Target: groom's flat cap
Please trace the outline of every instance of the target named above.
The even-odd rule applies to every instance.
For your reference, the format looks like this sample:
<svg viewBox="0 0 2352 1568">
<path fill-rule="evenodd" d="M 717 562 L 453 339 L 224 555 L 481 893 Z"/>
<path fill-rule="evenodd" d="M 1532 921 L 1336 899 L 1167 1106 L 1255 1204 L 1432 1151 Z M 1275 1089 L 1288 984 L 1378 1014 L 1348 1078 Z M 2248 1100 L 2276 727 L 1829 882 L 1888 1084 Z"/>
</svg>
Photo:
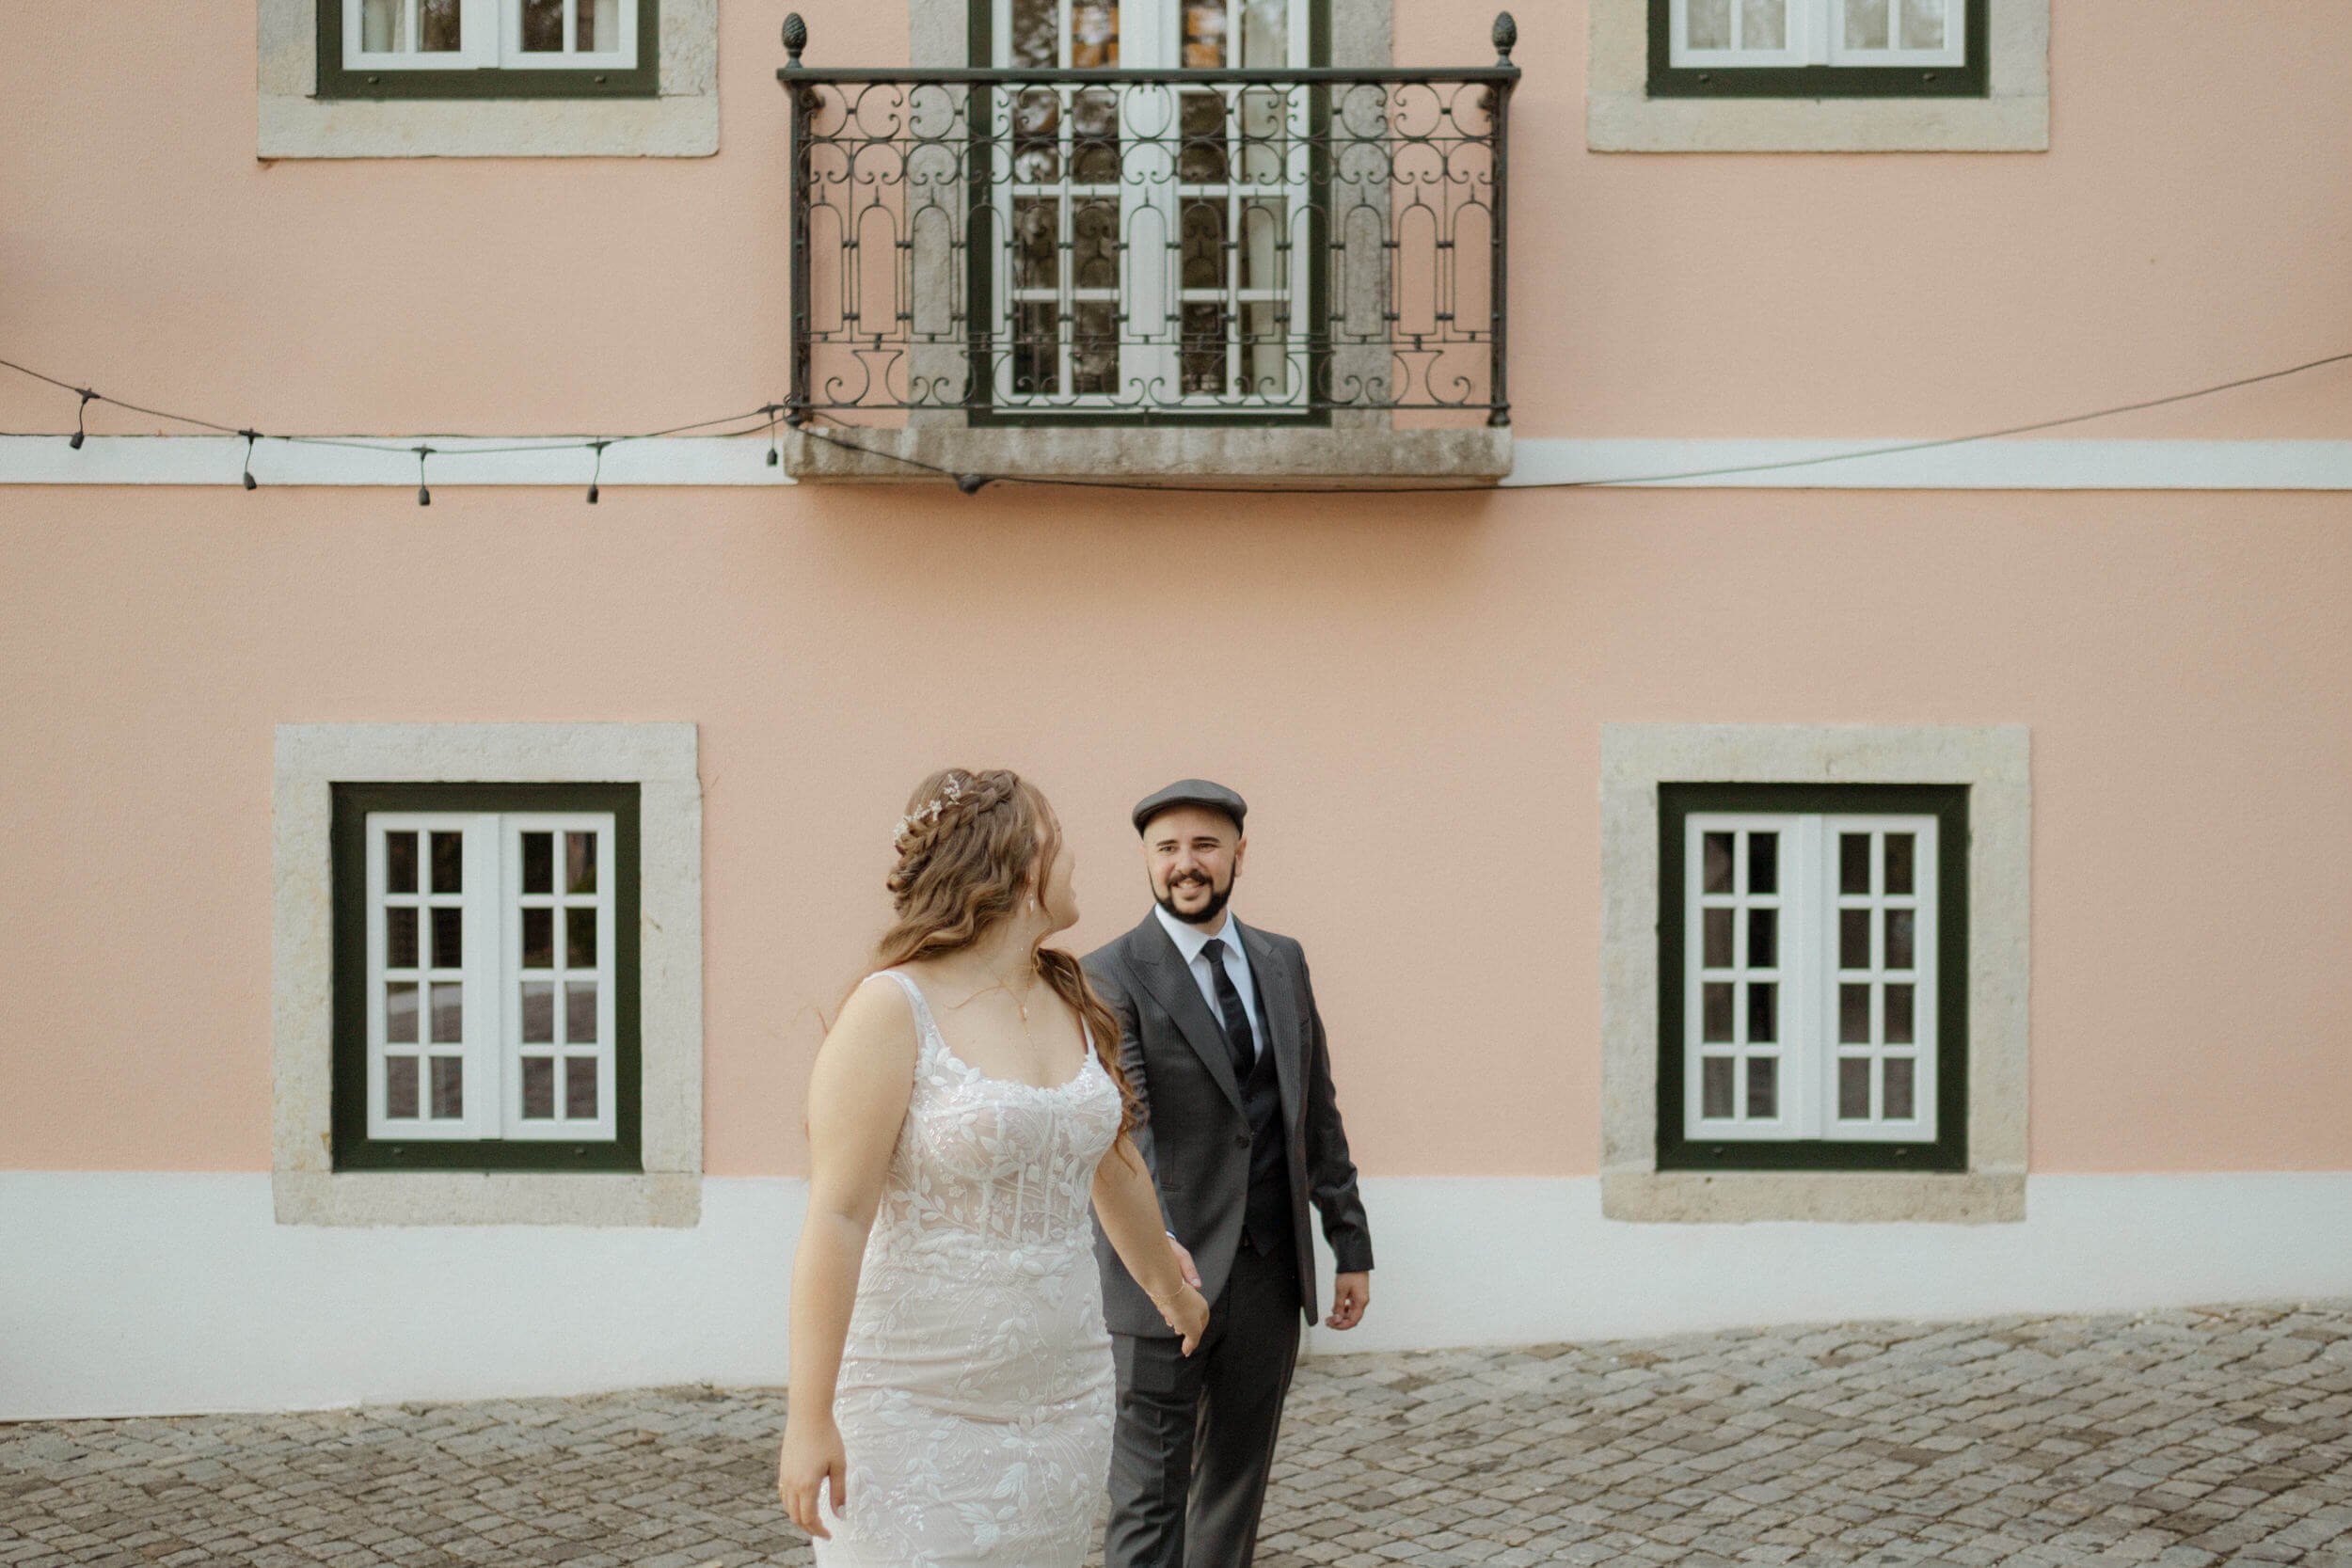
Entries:
<svg viewBox="0 0 2352 1568">
<path fill-rule="evenodd" d="M 1174 806 L 1195 805 L 1219 811 L 1232 817 L 1238 830 L 1243 824 L 1247 810 L 1246 802 L 1238 793 L 1221 784 L 1200 779 L 1186 779 L 1171 784 L 1138 801 L 1133 810 L 1132 821 L 1140 835 L 1153 817 Z"/>
</svg>

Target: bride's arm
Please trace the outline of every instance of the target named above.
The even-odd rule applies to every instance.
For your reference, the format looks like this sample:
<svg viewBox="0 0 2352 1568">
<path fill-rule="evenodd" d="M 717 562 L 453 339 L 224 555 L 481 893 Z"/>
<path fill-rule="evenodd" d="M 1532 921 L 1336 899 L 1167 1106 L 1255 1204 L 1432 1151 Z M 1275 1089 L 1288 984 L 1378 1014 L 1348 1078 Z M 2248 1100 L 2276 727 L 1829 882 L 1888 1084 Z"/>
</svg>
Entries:
<svg viewBox="0 0 2352 1568">
<path fill-rule="evenodd" d="M 1129 1138 L 1124 1133 L 1097 1166 L 1092 1194 L 1094 1208 L 1104 1233 L 1126 1268 L 1183 1339 L 1182 1354 L 1191 1354 L 1206 1323 L 1209 1308 L 1198 1291 L 1185 1279 L 1174 1245 L 1165 1231 L 1152 1177 Z"/>
<path fill-rule="evenodd" d="M 818 1494 L 829 1486 L 836 1513 L 846 1503 L 845 1459 L 832 1408 L 865 1246 L 911 1094 L 917 1048 L 911 1009 L 895 986 L 866 984 L 854 990 L 819 1049 L 811 1082 L 808 1126 L 812 1161 L 809 1204 L 795 1257 L 790 1286 L 788 1415 L 779 1464 L 778 1491 L 794 1523 L 817 1537 L 830 1538 L 818 1516 Z"/>
</svg>

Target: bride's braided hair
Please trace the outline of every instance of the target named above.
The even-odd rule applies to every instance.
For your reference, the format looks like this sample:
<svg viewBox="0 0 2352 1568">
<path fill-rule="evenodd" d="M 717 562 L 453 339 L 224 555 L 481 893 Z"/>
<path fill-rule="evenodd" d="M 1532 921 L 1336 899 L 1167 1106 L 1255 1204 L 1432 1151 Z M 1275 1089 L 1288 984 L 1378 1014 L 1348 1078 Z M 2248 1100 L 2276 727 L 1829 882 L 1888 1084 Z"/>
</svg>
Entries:
<svg viewBox="0 0 2352 1568">
<path fill-rule="evenodd" d="M 884 880 L 898 919 L 877 944 L 876 970 L 950 954 L 971 944 L 1038 895 L 1061 844 L 1058 821 L 1040 790 L 1009 770 L 948 768 L 934 771 L 916 787 L 893 839 L 898 858 Z M 1034 953 L 1037 973 L 1089 1027 L 1100 1061 L 1121 1093 L 1121 1132 L 1131 1131 L 1138 1119 L 1137 1106 L 1120 1065 L 1120 1021 L 1092 990 L 1076 958 L 1063 950 L 1041 946 Z"/>
</svg>

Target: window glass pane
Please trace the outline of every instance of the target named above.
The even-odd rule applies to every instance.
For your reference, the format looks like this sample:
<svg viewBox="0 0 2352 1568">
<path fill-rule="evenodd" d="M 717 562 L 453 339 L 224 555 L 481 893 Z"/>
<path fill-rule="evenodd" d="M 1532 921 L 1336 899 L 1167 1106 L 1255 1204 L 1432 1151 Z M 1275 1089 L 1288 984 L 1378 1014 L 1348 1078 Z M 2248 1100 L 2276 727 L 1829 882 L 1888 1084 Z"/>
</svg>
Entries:
<svg viewBox="0 0 2352 1568">
<path fill-rule="evenodd" d="M 1838 1116 L 1842 1120 L 1867 1119 L 1870 1114 L 1870 1087 L 1871 1063 L 1868 1058 L 1842 1058 L 1838 1064 Z"/>
<path fill-rule="evenodd" d="M 1915 966 L 1915 911 L 1904 909 L 1892 909 L 1885 911 L 1885 967 L 1890 970 L 1908 970 Z"/>
<path fill-rule="evenodd" d="M 596 964 L 596 911 L 591 908 L 566 910 L 565 914 L 566 937 L 566 967 L 573 969 L 594 969 Z"/>
<path fill-rule="evenodd" d="M 1112 395 L 1118 391 L 1118 369 L 1117 302 L 1081 302 L 1073 309 L 1074 331 L 1072 342 L 1073 392 L 1088 396 Z"/>
<path fill-rule="evenodd" d="M 1731 1057 L 1712 1056 L 1702 1061 L 1702 1116 L 1708 1117 L 1730 1117 L 1734 1113 L 1734 1082 L 1735 1061 Z"/>
<path fill-rule="evenodd" d="M 1733 835 L 1727 832 L 1709 832 L 1703 835 L 1704 873 L 1703 890 L 1710 894 L 1727 894 L 1733 892 Z"/>
<path fill-rule="evenodd" d="M 1054 68 L 1059 63 L 1057 43 L 1058 8 L 1056 0 L 1012 0 L 1009 62 L 1017 67 Z"/>
<path fill-rule="evenodd" d="M 527 1043 L 552 1043 L 554 1039 L 554 987 L 551 981 L 526 981 L 521 984 L 520 1038 Z"/>
<path fill-rule="evenodd" d="M 619 0 L 579 0 L 576 16 L 576 49 L 584 52 L 609 52 L 620 48 Z"/>
<path fill-rule="evenodd" d="M 419 1037 L 418 987 L 415 982 L 390 982 L 386 989 L 386 1041 L 395 1043 L 416 1043 Z"/>
<path fill-rule="evenodd" d="M 523 881 L 522 892 L 531 895 L 544 895 L 553 893 L 553 834 L 547 832 L 527 832 L 522 834 Z"/>
<path fill-rule="evenodd" d="M 1180 104 L 1180 132 L 1179 178 L 1185 183 L 1222 183 L 1228 177 L 1225 99 L 1218 93 L 1195 92 L 1183 94 Z"/>
<path fill-rule="evenodd" d="M 1748 891 L 1753 894 L 1772 894 L 1777 892 L 1777 866 L 1778 832 L 1764 832 L 1748 833 Z"/>
<path fill-rule="evenodd" d="M 1915 989 L 1911 984 L 1891 983 L 1884 987 L 1884 1012 L 1885 1042 L 1891 1044 L 1914 1044 L 1915 1022 Z"/>
<path fill-rule="evenodd" d="M 463 910 L 459 908 L 436 908 L 431 911 L 432 944 L 432 963 L 435 968 L 453 969 L 463 967 Z"/>
<path fill-rule="evenodd" d="M 436 1056 L 431 1059 L 432 1117 L 442 1119 L 456 1118 L 463 1117 L 462 1060 L 450 1056 Z"/>
<path fill-rule="evenodd" d="M 1119 199 L 1115 197 L 1089 197 L 1077 199 L 1073 204 L 1072 262 L 1073 287 L 1081 289 L 1116 289 L 1119 285 Z"/>
<path fill-rule="evenodd" d="M 1014 243 L 1012 261 L 1012 285 L 1017 289 L 1058 290 L 1059 285 L 1060 198 L 1050 197 L 1017 197 L 1013 214 Z"/>
<path fill-rule="evenodd" d="M 1787 43 L 1786 0 L 1742 0 L 1740 47 L 1747 49 L 1783 49 Z"/>
<path fill-rule="evenodd" d="M 1867 970 L 1870 966 L 1870 911 L 1866 909 L 1839 911 L 1839 966 L 1851 970 Z"/>
<path fill-rule="evenodd" d="M 1769 969 L 1777 967 L 1777 911 L 1771 909 L 1754 909 L 1749 911 L 1749 925 L 1747 964 L 1750 968 Z"/>
<path fill-rule="evenodd" d="M 1226 334 L 1229 313 L 1219 303 L 1188 303 L 1182 308 L 1181 388 L 1186 395 L 1216 396 L 1223 392 L 1226 371 Z"/>
<path fill-rule="evenodd" d="M 361 50 L 370 53 L 405 52 L 407 43 L 405 21 L 405 0 L 361 0 Z"/>
<path fill-rule="evenodd" d="M 1909 1119 L 1916 1114 L 1915 1101 L 1915 1062 L 1908 1057 L 1890 1057 L 1884 1060 L 1884 1115 L 1887 1119 Z"/>
<path fill-rule="evenodd" d="M 1729 982 L 1706 983 L 1702 988 L 1703 1010 L 1701 1039 L 1711 1042 L 1730 1042 L 1733 1037 L 1732 1021 L 1733 987 Z"/>
<path fill-rule="evenodd" d="M 435 53 L 458 51 L 462 47 L 460 30 L 461 0 L 417 0 L 420 7 L 420 33 L 422 51 Z"/>
<path fill-rule="evenodd" d="M 460 832 L 437 831 L 431 833 L 432 890 L 436 895 L 462 893 L 463 836 Z"/>
<path fill-rule="evenodd" d="M 1216 69 L 1227 65 L 1226 45 L 1228 19 L 1226 0 L 1189 0 L 1183 8 L 1183 47 L 1182 65 L 1187 69 Z"/>
<path fill-rule="evenodd" d="M 594 832 L 567 833 L 566 838 L 566 888 L 569 893 L 577 895 L 594 894 L 596 890 L 596 835 Z"/>
<path fill-rule="evenodd" d="M 387 934 L 386 965 L 393 969 L 412 969 L 417 967 L 419 953 L 419 911 L 411 908 L 389 908 L 386 911 L 386 930 Z"/>
<path fill-rule="evenodd" d="M 548 1056 L 525 1057 L 521 1063 L 522 1117 L 526 1119 L 552 1119 L 554 1113 L 554 1060 Z"/>
<path fill-rule="evenodd" d="M 1884 835 L 1884 893 L 1891 895 L 1908 895 L 1914 892 L 1914 861 L 1915 835 L 1908 832 L 1891 832 Z"/>
<path fill-rule="evenodd" d="M 522 931 L 522 966 L 527 969 L 545 969 L 553 967 L 553 911 L 546 908 L 527 908 L 521 911 Z"/>
<path fill-rule="evenodd" d="M 1902 0 L 1901 45 L 1908 49 L 1942 49 L 1946 43 L 1947 0 Z"/>
<path fill-rule="evenodd" d="M 1747 985 L 1748 1002 L 1748 1042 L 1753 1043 L 1772 1043 L 1777 1040 L 1777 985 L 1772 982 L 1752 982 Z"/>
<path fill-rule="evenodd" d="M 1847 895 L 1867 895 L 1870 891 L 1870 835 L 1866 832 L 1839 834 L 1840 893 Z"/>
<path fill-rule="evenodd" d="M 596 1043 L 597 1037 L 596 986 L 595 982 L 567 982 L 565 986 L 565 1042 L 576 1045 Z"/>
<path fill-rule="evenodd" d="M 1071 0 L 1071 65 L 1076 69 L 1110 69 L 1119 64 L 1119 10 L 1116 0 Z"/>
<path fill-rule="evenodd" d="M 1058 179 L 1060 171 L 1058 140 L 1061 129 L 1061 98 L 1056 90 L 1042 88 L 1021 91 L 1015 98 L 1013 112 L 1015 149 L 1012 167 L 1016 182 L 1045 182 Z"/>
<path fill-rule="evenodd" d="M 1223 290 L 1226 280 L 1225 198 L 1190 198 L 1184 200 L 1181 227 L 1182 245 L 1181 279 L 1184 289 Z"/>
<path fill-rule="evenodd" d="M 462 982 L 437 982 L 430 985 L 430 1038 L 437 1043 L 458 1043 L 464 1038 L 464 988 Z"/>
<path fill-rule="evenodd" d="M 395 894 L 412 894 L 418 891 L 418 849 L 416 833 L 403 832 L 388 833 L 385 838 L 388 892 Z"/>
<path fill-rule="evenodd" d="M 1747 1093 L 1746 1115 L 1752 1118 L 1771 1119 L 1776 1117 L 1777 1059 L 1771 1057 L 1750 1057 L 1746 1059 L 1747 1076 Z"/>
<path fill-rule="evenodd" d="M 1734 911 L 1728 909 L 1709 909 L 1703 911 L 1703 966 L 1708 968 L 1729 968 L 1733 961 Z"/>
<path fill-rule="evenodd" d="M 1014 313 L 1014 336 L 1011 347 L 1012 389 L 1019 395 L 1054 395 L 1059 391 L 1059 341 L 1057 308 L 1049 301 L 1018 304 Z"/>
<path fill-rule="evenodd" d="M 420 1080 L 418 1059 L 411 1056 L 395 1056 L 386 1058 L 386 1114 L 389 1117 L 412 1118 L 418 1115 Z"/>
<path fill-rule="evenodd" d="M 543 53 L 550 52 L 561 53 L 564 47 L 564 0 L 522 0 L 521 18 L 521 47 L 525 52 Z"/>
<path fill-rule="evenodd" d="M 1885 48 L 1888 43 L 1888 0 L 1845 0 L 1844 41 L 1847 48 Z"/>
<path fill-rule="evenodd" d="M 1869 984 L 1841 984 L 1839 988 L 1839 1022 L 1837 1038 L 1840 1043 L 1868 1043 L 1870 1039 L 1869 1014 Z"/>
<path fill-rule="evenodd" d="M 1731 0 L 1687 0 L 1687 46 L 1693 49 L 1726 48 L 1731 47 Z"/>
<path fill-rule="evenodd" d="M 1091 89 L 1075 94 L 1073 106 L 1073 176 L 1079 183 L 1116 184 L 1120 177 L 1119 98 L 1109 91 Z"/>
<path fill-rule="evenodd" d="M 1251 69 L 1278 68 L 1289 64 L 1289 0 L 1247 0 L 1243 6 L 1241 26 L 1243 53 L 1242 64 Z"/>
<path fill-rule="evenodd" d="M 565 1064 L 565 1116 L 571 1118 L 593 1119 L 597 1116 L 597 1062 L 591 1057 L 569 1057 Z"/>
</svg>

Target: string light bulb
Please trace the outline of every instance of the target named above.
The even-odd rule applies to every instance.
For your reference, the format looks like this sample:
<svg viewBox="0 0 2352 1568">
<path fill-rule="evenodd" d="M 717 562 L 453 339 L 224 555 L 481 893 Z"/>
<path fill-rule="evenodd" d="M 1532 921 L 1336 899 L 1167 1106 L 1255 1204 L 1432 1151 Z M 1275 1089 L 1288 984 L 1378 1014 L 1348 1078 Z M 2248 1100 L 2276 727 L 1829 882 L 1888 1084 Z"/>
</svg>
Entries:
<svg viewBox="0 0 2352 1568">
<path fill-rule="evenodd" d="M 419 470 L 420 482 L 418 491 L 418 505 L 428 507 L 431 503 L 430 492 L 425 482 L 425 463 L 432 451 L 428 446 L 420 445 L 415 450 L 419 458 Z"/>
<path fill-rule="evenodd" d="M 260 434 L 251 428 L 238 432 L 246 441 L 242 477 L 243 487 L 249 492 L 259 487 L 251 469 L 251 461 L 255 444 Z"/>
<path fill-rule="evenodd" d="M 595 505 L 599 503 L 599 484 L 602 454 L 609 442 L 601 439 L 591 443 L 595 455 L 595 460 L 591 483 L 587 490 L 586 499 L 588 504 Z"/>
<path fill-rule="evenodd" d="M 771 404 L 765 406 L 762 411 L 770 417 L 771 447 L 766 458 L 767 466 L 772 467 L 780 466 L 779 439 L 777 416 L 781 413 L 783 405 Z"/>
<path fill-rule="evenodd" d="M 80 388 L 79 393 L 80 402 L 77 407 L 77 429 L 70 440 L 70 449 L 78 451 L 84 446 L 87 434 L 85 420 L 86 411 L 90 402 L 100 395 L 87 388 Z"/>
</svg>

